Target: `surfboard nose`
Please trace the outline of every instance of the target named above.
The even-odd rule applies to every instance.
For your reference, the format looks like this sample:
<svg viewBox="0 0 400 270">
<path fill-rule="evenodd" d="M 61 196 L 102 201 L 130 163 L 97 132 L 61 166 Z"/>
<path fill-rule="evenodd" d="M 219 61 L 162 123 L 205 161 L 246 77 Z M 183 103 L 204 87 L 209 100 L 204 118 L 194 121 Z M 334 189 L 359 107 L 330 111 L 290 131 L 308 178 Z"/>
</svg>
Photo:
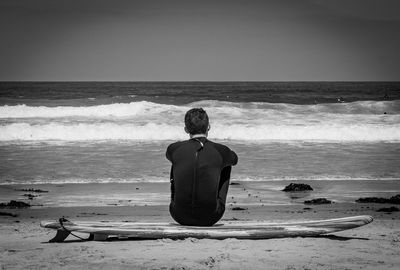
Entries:
<svg viewBox="0 0 400 270">
<path fill-rule="evenodd" d="M 48 221 L 41 221 L 40 223 L 40 227 L 46 228 L 46 225 L 52 222 Z"/>
</svg>

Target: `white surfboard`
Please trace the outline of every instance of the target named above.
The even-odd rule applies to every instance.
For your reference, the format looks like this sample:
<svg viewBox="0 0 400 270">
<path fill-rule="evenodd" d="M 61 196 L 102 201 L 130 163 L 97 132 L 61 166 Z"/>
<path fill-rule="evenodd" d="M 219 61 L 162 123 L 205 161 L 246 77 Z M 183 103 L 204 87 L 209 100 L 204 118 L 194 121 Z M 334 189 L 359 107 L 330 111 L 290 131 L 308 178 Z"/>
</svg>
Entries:
<svg viewBox="0 0 400 270">
<path fill-rule="evenodd" d="M 141 239 L 152 239 L 169 238 L 176 239 L 192 237 L 197 238 L 224 239 L 228 238 L 247 239 L 262 239 L 303 236 L 314 236 L 336 232 L 356 228 L 365 225 L 373 221 L 373 217 L 366 215 L 341 218 L 295 222 L 274 223 L 258 221 L 254 222 L 235 221 L 227 223 L 217 223 L 216 225 L 208 227 L 184 226 L 174 223 L 148 223 L 126 222 L 113 222 L 79 221 L 73 222 L 66 220 L 61 220 L 57 222 L 51 221 L 42 221 L 40 225 L 43 227 L 57 230 L 57 235 L 49 242 L 62 242 L 72 232 L 87 233 L 93 236 L 94 240 L 105 240 L 110 236 Z"/>
</svg>

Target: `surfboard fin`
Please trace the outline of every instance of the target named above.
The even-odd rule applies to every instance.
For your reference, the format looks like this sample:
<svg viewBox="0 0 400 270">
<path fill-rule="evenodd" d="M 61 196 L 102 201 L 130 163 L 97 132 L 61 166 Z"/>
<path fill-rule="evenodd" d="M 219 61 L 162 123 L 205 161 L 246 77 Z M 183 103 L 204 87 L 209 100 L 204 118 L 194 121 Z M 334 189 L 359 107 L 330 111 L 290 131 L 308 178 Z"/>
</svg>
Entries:
<svg viewBox="0 0 400 270">
<path fill-rule="evenodd" d="M 56 242 L 59 243 L 64 241 L 70 234 L 70 231 L 62 230 L 57 230 L 56 236 L 48 241 L 51 243 L 52 243 Z"/>
</svg>

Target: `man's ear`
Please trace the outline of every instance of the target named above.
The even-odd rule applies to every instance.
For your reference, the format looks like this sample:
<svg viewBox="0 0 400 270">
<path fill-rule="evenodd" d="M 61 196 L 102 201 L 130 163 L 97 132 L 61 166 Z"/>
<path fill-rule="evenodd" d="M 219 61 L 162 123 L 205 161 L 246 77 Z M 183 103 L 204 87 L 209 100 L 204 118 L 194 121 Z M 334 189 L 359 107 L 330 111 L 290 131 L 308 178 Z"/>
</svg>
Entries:
<svg viewBox="0 0 400 270">
<path fill-rule="evenodd" d="M 209 131 L 211 129 L 211 125 L 209 123 L 207 131 Z"/>
<path fill-rule="evenodd" d="M 189 133 L 189 132 L 186 127 L 185 125 L 184 130 L 188 135 Z"/>
</svg>

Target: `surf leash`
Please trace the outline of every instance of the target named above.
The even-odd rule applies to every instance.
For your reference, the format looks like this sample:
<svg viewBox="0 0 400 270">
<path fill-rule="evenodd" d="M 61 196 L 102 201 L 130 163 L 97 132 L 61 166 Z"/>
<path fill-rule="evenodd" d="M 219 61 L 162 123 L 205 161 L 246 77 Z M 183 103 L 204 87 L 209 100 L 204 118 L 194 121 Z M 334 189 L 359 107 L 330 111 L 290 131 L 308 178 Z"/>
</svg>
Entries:
<svg viewBox="0 0 400 270">
<path fill-rule="evenodd" d="M 63 217 L 59 219 L 59 222 L 62 229 L 68 232 L 73 236 L 79 239 L 84 241 L 88 241 L 93 239 L 93 236 L 94 235 L 90 234 L 89 238 L 86 239 L 79 236 L 73 233 L 65 227 L 63 223 L 66 222 L 70 222 L 70 221 Z"/>
</svg>

